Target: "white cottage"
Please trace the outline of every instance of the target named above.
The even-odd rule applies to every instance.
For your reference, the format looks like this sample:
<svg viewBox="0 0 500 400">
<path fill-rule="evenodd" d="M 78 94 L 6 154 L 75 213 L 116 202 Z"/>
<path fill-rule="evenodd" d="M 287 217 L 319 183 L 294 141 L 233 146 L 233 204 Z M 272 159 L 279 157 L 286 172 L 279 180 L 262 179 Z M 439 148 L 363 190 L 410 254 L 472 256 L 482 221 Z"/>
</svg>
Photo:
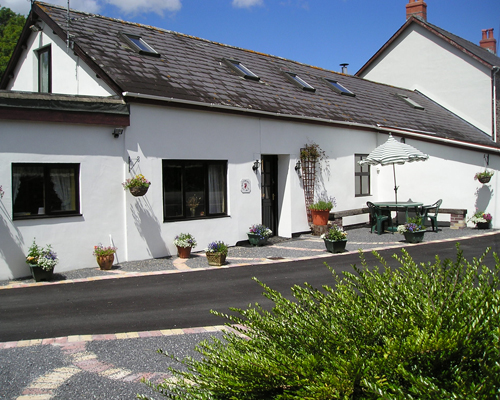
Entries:
<svg viewBox="0 0 500 400">
<path fill-rule="evenodd" d="M 175 255 L 174 237 L 181 232 L 193 233 L 201 249 L 215 239 L 233 245 L 245 239 L 249 225 L 263 222 L 278 235 L 288 237 L 309 230 L 299 159 L 300 149 L 309 143 L 317 143 L 327 156 L 317 189 L 337 198 L 337 211 L 361 208 L 369 201 L 393 199 L 392 168 L 360 168 L 357 163 L 391 134 L 430 155 L 429 161 L 398 167 L 399 199 L 431 203 L 442 197 L 443 207 L 467 209 L 470 215 L 478 205 L 496 216 L 496 174 L 490 185 L 479 185 L 472 177 L 483 168 L 486 155 L 491 169 L 499 170 L 500 147 L 490 136 L 417 91 L 377 83 L 276 57 L 160 29 L 35 2 L 8 68 L 0 84 L 0 182 L 6 193 L 0 201 L 0 280 L 29 275 L 24 256 L 34 237 L 40 245 L 51 243 L 60 257 L 58 272 L 95 266 L 92 250 L 97 243 L 116 245 L 118 262 Z M 142 174 L 153 183 L 144 197 L 132 197 L 120 184 L 135 174 Z M 344 225 L 366 222 L 368 215 L 345 217 Z M 442 215 L 443 223 L 449 222 L 449 215 Z"/>
<path fill-rule="evenodd" d="M 493 28 L 483 29 L 479 45 L 473 43 L 432 24 L 427 21 L 427 4 L 422 0 L 410 0 L 406 6 L 406 22 L 370 59 L 356 74 L 356 76 L 375 81 L 419 91 L 490 135 L 495 141 L 499 141 L 498 134 L 500 127 L 500 59 L 496 53 L 496 40 L 493 34 Z"/>
</svg>

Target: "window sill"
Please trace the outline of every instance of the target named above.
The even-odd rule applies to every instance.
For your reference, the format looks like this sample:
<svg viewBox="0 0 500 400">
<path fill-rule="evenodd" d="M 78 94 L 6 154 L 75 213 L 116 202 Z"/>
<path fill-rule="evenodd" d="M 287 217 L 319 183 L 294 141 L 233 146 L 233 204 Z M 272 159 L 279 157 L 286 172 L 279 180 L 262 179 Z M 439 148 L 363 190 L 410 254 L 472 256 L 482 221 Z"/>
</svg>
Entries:
<svg viewBox="0 0 500 400">
<path fill-rule="evenodd" d="M 37 214 L 23 215 L 19 215 L 13 216 L 13 221 L 26 220 L 50 219 L 57 218 L 79 217 L 81 217 L 84 215 L 79 213 L 77 214 L 48 214 L 50 215 L 44 214 L 41 215 Z"/>
<path fill-rule="evenodd" d="M 189 217 L 180 217 L 164 219 L 164 223 L 177 222 L 183 221 L 202 220 L 218 219 L 223 218 L 227 218 L 231 216 L 229 215 L 226 214 L 222 215 L 205 216 Z"/>
</svg>

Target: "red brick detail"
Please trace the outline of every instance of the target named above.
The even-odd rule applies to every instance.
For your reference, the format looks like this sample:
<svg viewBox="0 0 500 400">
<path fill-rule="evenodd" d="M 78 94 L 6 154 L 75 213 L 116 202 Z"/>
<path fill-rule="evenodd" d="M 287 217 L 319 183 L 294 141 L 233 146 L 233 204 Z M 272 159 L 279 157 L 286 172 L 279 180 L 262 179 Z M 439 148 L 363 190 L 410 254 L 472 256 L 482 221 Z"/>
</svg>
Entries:
<svg viewBox="0 0 500 400">
<path fill-rule="evenodd" d="M 422 0 L 409 0 L 409 2 L 406 6 L 406 19 L 410 18 L 412 16 L 416 16 L 421 18 L 426 21 L 427 21 L 427 4 Z"/>
<path fill-rule="evenodd" d="M 454 213 L 450 214 L 450 228 L 453 229 L 464 229 L 466 226 L 465 215 L 461 214 L 452 214 Z"/>
<path fill-rule="evenodd" d="M 493 33 L 494 28 L 489 28 L 491 29 L 483 29 L 482 32 L 482 38 L 480 42 L 479 43 L 480 47 L 484 48 L 490 51 L 494 54 L 496 54 L 496 45 L 497 43 Z"/>
</svg>

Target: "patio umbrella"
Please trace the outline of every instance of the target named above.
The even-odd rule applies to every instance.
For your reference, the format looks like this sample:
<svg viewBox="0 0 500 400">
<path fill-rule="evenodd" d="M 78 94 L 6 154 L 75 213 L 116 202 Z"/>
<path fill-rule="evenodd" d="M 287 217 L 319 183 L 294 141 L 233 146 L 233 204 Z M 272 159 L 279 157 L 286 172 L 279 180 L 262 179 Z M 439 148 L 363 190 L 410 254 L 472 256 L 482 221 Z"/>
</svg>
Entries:
<svg viewBox="0 0 500 400">
<path fill-rule="evenodd" d="M 393 138 L 391 133 L 389 133 L 389 137 L 387 141 L 373 150 L 364 160 L 357 162 L 361 165 L 383 165 L 381 166 L 392 164 L 393 168 L 394 183 L 395 199 L 397 204 L 397 192 L 398 188 L 396 180 L 395 164 L 404 164 L 408 162 L 421 161 L 427 160 L 429 156 L 423 153 L 412 146 L 400 142 Z"/>
</svg>

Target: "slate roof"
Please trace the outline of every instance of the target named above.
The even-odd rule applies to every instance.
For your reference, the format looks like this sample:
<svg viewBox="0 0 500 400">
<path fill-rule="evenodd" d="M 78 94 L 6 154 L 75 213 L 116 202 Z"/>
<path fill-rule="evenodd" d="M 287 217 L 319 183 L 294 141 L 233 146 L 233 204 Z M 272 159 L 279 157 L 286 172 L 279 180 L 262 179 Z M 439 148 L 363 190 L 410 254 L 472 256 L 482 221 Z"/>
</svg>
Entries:
<svg viewBox="0 0 500 400">
<path fill-rule="evenodd" d="M 383 126 L 416 131 L 430 132 L 433 136 L 498 147 L 489 136 L 440 106 L 420 93 L 373 82 L 311 66 L 278 57 L 226 45 L 171 31 L 72 10 L 70 14 L 70 34 L 74 44 L 74 51 L 102 78 L 120 95 L 124 92 L 182 100 L 209 106 L 231 107 L 235 110 L 250 110 L 283 117 L 304 117 L 308 119 L 354 123 L 372 127 Z M 34 18 L 36 13 L 62 39 L 66 38 L 66 8 L 35 2 L 29 18 Z M 120 36 L 121 32 L 139 35 L 159 53 L 160 57 L 139 54 Z M 223 59 L 233 59 L 239 61 L 260 77 L 260 81 L 244 79 L 225 63 Z M 283 74 L 283 69 L 295 73 L 315 88 L 316 92 L 308 92 L 295 85 Z M 333 90 L 323 78 L 333 79 L 354 93 L 355 97 L 342 95 Z M 423 106 L 424 110 L 414 109 L 396 94 L 403 94 Z"/>
</svg>

